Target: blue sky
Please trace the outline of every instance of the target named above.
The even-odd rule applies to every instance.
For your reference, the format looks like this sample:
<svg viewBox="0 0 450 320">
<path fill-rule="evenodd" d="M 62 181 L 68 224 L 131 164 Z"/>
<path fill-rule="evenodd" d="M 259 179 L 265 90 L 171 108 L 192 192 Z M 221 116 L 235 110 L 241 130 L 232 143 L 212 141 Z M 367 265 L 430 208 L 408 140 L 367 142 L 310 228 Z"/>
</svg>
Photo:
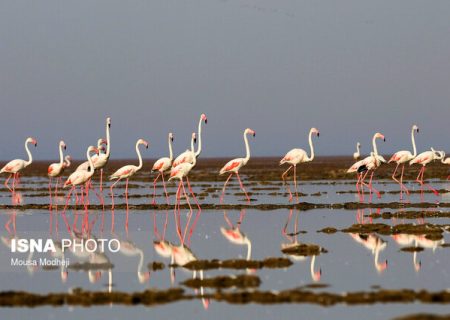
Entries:
<svg viewBox="0 0 450 320">
<path fill-rule="evenodd" d="M 167 132 L 175 133 L 175 154 L 184 151 L 189 144 L 190 134 L 196 127 L 200 113 L 205 112 L 209 121 L 204 130 L 204 157 L 244 155 L 242 132 L 248 126 L 258 133 L 251 141 L 253 156 L 281 156 L 294 147 L 307 148 L 307 134 L 311 126 L 319 128 L 321 135 L 316 144 L 316 155 L 353 154 L 355 142 L 361 141 L 363 153 L 367 153 L 373 133 L 378 130 L 386 135 L 387 142 L 379 147 L 380 152 L 389 153 L 402 149 L 410 149 L 410 126 L 416 122 L 420 128 L 417 143 L 419 152 L 432 146 L 448 151 L 450 131 L 450 1 L 369 1 L 229 0 L 225 1 L 191 0 L 120 1 L 115 0 L 57 2 L 45 1 L 5 1 L 0 4 L 0 101 L 2 115 L 0 119 L 0 159 L 24 158 L 23 142 L 29 134 L 38 138 L 38 148 L 34 152 L 36 159 L 56 159 L 58 140 L 65 139 L 69 153 L 76 158 L 83 158 L 87 147 L 104 134 L 105 116 L 112 117 L 112 158 L 134 158 L 134 142 L 141 137 L 149 140 L 151 145 L 144 157 L 159 157 L 167 154 Z"/>
</svg>

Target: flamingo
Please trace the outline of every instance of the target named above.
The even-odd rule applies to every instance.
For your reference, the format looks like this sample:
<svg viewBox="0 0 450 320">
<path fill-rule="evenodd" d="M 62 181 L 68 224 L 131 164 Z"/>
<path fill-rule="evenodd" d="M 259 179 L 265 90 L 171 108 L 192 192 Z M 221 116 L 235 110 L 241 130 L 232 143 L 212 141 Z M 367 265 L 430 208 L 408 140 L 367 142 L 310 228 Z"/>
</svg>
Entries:
<svg viewBox="0 0 450 320">
<path fill-rule="evenodd" d="M 155 197 L 156 195 L 156 184 L 160 176 L 161 176 L 165 193 L 167 202 L 168 205 L 169 203 L 169 198 L 166 187 L 164 179 L 164 173 L 170 169 L 172 164 L 173 157 L 172 144 L 174 138 L 172 133 L 170 132 L 168 136 L 169 153 L 169 157 L 164 157 L 157 160 L 154 164 L 152 168 L 152 171 L 158 171 L 158 175 L 157 176 L 153 182 L 153 190 L 154 188 L 153 199 L 152 204 L 155 205 L 156 203 Z"/>
<path fill-rule="evenodd" d="M 128 205 L 128 185 L 129 177 L 133 176 L 137 172 L 142 168 L 143 164 L 142 157 L 139 149 L 139 145 L 144 145 L 148 150 L 149 143 L 143 139 L 139 139 L 136 143 L 135 148 L 138 156 L 139 162 L 139 166 L 131 165 L 127 165 L 122 167 L 112 174 L 109 178 L 111 180 L 118 180 L 112 184 L 110 188 L 112 204 L 112 210 L 114 210 L 114 198 L 113 189 L 116 184 L 122 179 L 126 179 L 126 187 L 125 192 L 127 207 Z M 128 215 L 127 217 L 126 226 L 128 226 Z"/>
<path fill-rule="evenodd" d="M 58 163 L 53 163 L 49 165 L 48 169 L 49 183 L 50 205 L 50 210 L 52 210 L 52 179 L 53 177 L 58 178 L 55 188 L 55 198 L 57 195 L 57 191 L 58 185 L 61 181 L 61 176 L 64 171 L 65 167 L 64 159 L 63 154 L 63 149 L 66 150 L 66 146 L 65 142 L 61 140 L 59 143 L 59 148 L 60 162 Z"/>
<path fill-rule="evenodd" d="M 89 162 L 87 159 L 86 161 L 80 164 L 76 169 L 76 171 L 81 170 L 87 171 L 89 167 Z M 97 147 L 100 154 L 100 151 L 104 151 L 103 143 L 104 144 L 106 144 L 107 143 L 105 139 L 100 138 L 100 139 L 97 140 Z M 92 156 L 92 161 L 95 167 L 95 164 L 98 160 L 99 158 L 99 154 L 96 154 Z M 94 168 L 97 169 L 97 167 Z"/>
<path fill-rule="evenodd" d="M 396 152 L 387 163 L 396 162 L 396 167 L 392 175 L 392 179 L 397 182 L 400 186 L 400 200 L 402 200 L 402 193 L 404 189 L 406 193 L 409 196 L 409 191 L 403 183 L 403 176 L 405 163 L 409 162 L 417 156 L 417 152 L 416 147 L 414 135 L 415 132 L 419 132 L 417 125 L 413 125 L 411 131 L 411 137 L 413 149 L 413 154 L 409 151 L 404 150 Z M 397 170 L 400 164 L 402 165 L 401 175 L 399 180 L 395 177 Z"/>
<path fill-rule="evenodd" d="M 295 148 L 289 151 L 280 161 L 280 166 L 287 162 L 290 166 L 282 175 L 283 184 L 286 183 L 285 178 L 288 172 L 294 167 L 294 184 L 297 202 L 298 202 L 298 194 L 296 176 L 296 166 L 300 163 L 311 162 L 314 158 L 314 149 L 312 141 L 312 134 L 316 134 L 318 138 L 320 134 L 318 129 L 314 128 L 311 128 L 309 134 L 310 157 L 309 158 L 305 150 L 301 149 Z M 288 186 L 289 196 L 289 201 L 292 201 L 292 194 L 290 189 Z"/>
<path fill-rule="evenodd" d="M 426 167 L 427 164 L 435 160 L 442 160 L 444 156 L 445 155 L 441 152 L 437 152 L 432 148 L 431 147 L 431 151 L 427 151 L 423 152 L 415 157 L 414 159 L 410 160 L 409 165 L 416 164 L 421 164 L 422 166 L 416 179 L 416 181 L 420 184 L 422 192 L 422 198 L 423 196 L 423 187 L 424 185 L 428 187 L 436 196 L 439 196 L 439 192 L 432 187 L 428 184 L 423 182 L 423 178 Z"/>
<path fill-rule="evenodd" d="M 360 142 L 357 142 L 356 146 L 356 150 L 357 150 L 354 154 L 353 152 L 353 157 L 355 160 L 359 160 L 360 158 L 360 146 L 361 146 Z"/>
<path fill-rule="evenodd" d="M 75 195 L 76 193 L 76 186 L 81 185 L 87 183 L 94 173 L 95 169 L 92 162 L 91 152 L 98 152 L 97 148 L 93 146 L 89 146 L 87 150 L 86 155 L 88 159 L 90 165 L 88 170 L 84 171 L 80 170 L 73 172 L 68 178 L 64 184 L 64 188 L 68 186 L 72 186 L 67 195 L 66 204 L 64 210 L 65 213 L 69 200 L 72 193 L 75 189 Z M 83 195 L 83 190 L 81 187 L 81 192 Z M 86 184 L 86 190 L 89 186 Z M 87 209 L 86 204 L 85 205 L 85 209 Z M 87 189 L 86 194 L 87 196 Z"/>
<path fill-rule="evenodd" d="M 188 175 L 192 169 L 196 164 L 196 157 L 193 158 L 193 163 L 184 162 L 180 164 L 176 167 L 172 167 L 170 174 L 170 177 L 168 181 L 174 180 L 175 179 L 179 179 L 179 182 L 176 194 L 176 202 L 174 210 L 175 217 L 176 215 L 177 209 L 180 205 L 181 194 L 180 196 L 181 189 L 183 190 L 183 194 L 185 197 L 187 202 L 190 209 L 190 213 L 183 237 L 182 238 L 184 244 L 184 241 L 188 227 L 192 214 L 192 208 L 189 199 L 189 197 L 186 192 L 183 180 L 184 177 L 188 182 Z M 181 238 L 181 233 L 179 228 L 177 228 L 178 233 Z M 198 210 L 201 211 L 200 205 L 197 202 Z"/>
<path fill-rule="evenodd" d="M 358 178 L 356 183 L 356 187 L 358 194 L 360 193 L 359 186 L 361 183 L 361 192 L 360 201 L 364 196 L 363 186 L 369 187 L 371 197 L 373 191 L 376 193 L 378 198 L 381 198 L 381 196 L 377 189 L 373 188 L 372 181 L 374 170 L 380 166 L 382 162 L 386 162 L 386 160 L 380 155 L 378 153 L 376 142 L 378 138 L 385 140 L 385 138 L 383 134 L 376 132 L 372 139 L 372 144 L 373 150 L 369 156 L 353 164 L 347 171 L 347 173 L 358 172 Z M 370 170 L 371 174 L 369 184 L 364 183 L 364 179 Z"/>
<path fill-rule="evenodd" d="M 441 161 L 443 164 L 450 165 L 450 157 L 448 157 L 445 159 L 444 160 L 445 156 L 445 152 L 442 151 L 441 156 L 442 157 Z M 447 180 L 450 180 L 450 174 L 447 178 Z"/>
<path fill-rule="evenodd" d="M 32 163 L 33 159 L 32 160 L 32 155 L 28 147 L 28 144 L 31 143 L 37 147 L 37 143 L 36 139 L 32 137 L 28 137 L 25 141 L 25 149 L 27 153 L 29 159 L 27 161 L 20 159 L 16 159 L 9 162 L 0 170 L 0 174 L 3 173 L 9 173 L 10 175 L 6 180 L 4 184 L 9 190 L 12 194 L 13 198 L 15 193 L 15 187 L 16 183 L 19 178 L 20 171 L 21 171 Z M 12 176 L 13 178 L 12 189 L 8 184 L 8 182 Z"/>
<path fill-rule="evenodd" d="M 226 186 L 231 177 L 234 172 L 238 179 L 241 188 L 245 194 L 246 198 L 247 198 L 247 202 L 250 202 L 250 199 L 243 185 L 239 175 L 239 170 L 249 162 L 250 156 L 250 150 L 248 141 L 247 134 L 252 134 L 254 138 L 256 134 L 254 130 L 249 128 L 245 129 L 243 134 L 246 150 L 246 158 L 238 158 L 231 160 L 223 166 L 219 173 L 221 175 L 225 173 L 230 173 L 226 181 L 225 181 L 220 200 L 220 203 L 223 203 L 223 200 L 225 192 Z"/>
<path fill-rule="evenodd" d="M 380 237 L 373 233 L 367 234 L 350 233 L 350 236 L 357 242 L 363 245 L 366 249 L 370 250 L 374 257 L 374 266 L 378 273 L 381 273 L 387 269 L 388 265 L 388 259 L 383 262 L 379 262 L 379 253 L 385 249 L 388 243 Z"/>
<path fill-rule="evenodd" d="M 205 114 L 201 114 L 200 119 L 198 125 L 198 133 L 199 145 L 197 151 L 194 151 L 193 147 L 191 150 L 187 150 L 178 156 L 173 162 L 172 167 L 175 167 L 184 162 L 192 163 L 194 157 L 197 158 L 200 154 L 202 150 L 201 130 L 203 120 L 207 125 L 207 118 Z"/>
<path fill-rule="evenodd" d="M 99 154 L 98 159 L 98 160 L 94 162 L 95 169 L 100 169 L 100 192 L 104 191 L 103 190 L 103 169 L 106 165 L 107 164 L 110 157 L 110 149 L 111 145 L 110 136 L 111 118 L 109 116 L 106 120 L 106 145 L 107 145 L 106 149 L 106 153 Z"/>
</svg>

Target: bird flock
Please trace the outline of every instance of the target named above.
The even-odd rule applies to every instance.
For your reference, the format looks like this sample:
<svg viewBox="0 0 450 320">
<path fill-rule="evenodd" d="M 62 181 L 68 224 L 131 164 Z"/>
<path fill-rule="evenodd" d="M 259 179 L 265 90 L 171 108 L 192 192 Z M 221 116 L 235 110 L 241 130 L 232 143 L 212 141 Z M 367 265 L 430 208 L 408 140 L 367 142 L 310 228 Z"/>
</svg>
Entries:
<svg viewBox="0 0 450 320">
<path fill-rule="evenodd" d="M 407 150 L 398 151 L 387 161 L 378 153 L 377 144 L 378 139 L 385 141 L 384 135 L 378 132 L 373 135 L 370 155 L 360 160 L 361 155 L 360 150 L 361 145 L 358 141 L 353 158 L 357 161 L 348 169 L 346 173 L 356 173 L 356 188 L 360 201 L 364 201 L 364 188 L 368 189 L 371 201 L 373 192 L 380 199 L 380 193 L 373 185 L 373 176 L 375 171 L 381 164 L 394 162 L 396 166 L 391 178 L 400 186 L 400 199 L 409 194 L 409 189 L 405 186 L 403 178 L 406 164 L 417 164 L 422 165 L 416 180 L 420 185 L 423 194 L 423 187 L 429 188 L 435 195 L 439 195 L 438 191 L 424 181 L 424 175 L 427 164 L 438 159 L 444 164 L 450 165 L 450 157 L 445 160 L 445 152 L 432 149 L 418 154 L 415 142 L 415 134 L 419 132 L 417 125 L 413 125 L 411 129 L 412 152 Z M 159 180 L 162 182 L 166 203 L 170 205 L 170 199 L 167 191 L 165 175 L 170 175 L 167 181 L 178 180 L 178 185 L 175 197 L 175 210 L 179 210 L 181 198 L 184 197 L 192 212 L 191 197 L 200 211 L 201 209 L 188 177 L 194 167 L 202 150 L 202 123 L 207 124 L 207 117 L 202 113 L 199 119 L 197 132 L 191 134 L 191 147 L 174 159 L 172 145 L 174 138 L 173 132 L 168 134 L 169 156 L 158 159 L 151 169 L 156 175 L 153 181 L 153 195 L 152 204 L 156 205 L 156 187 Z M 108 116 L 106 120 L 106 139 L 98 139 L 96 146 L 88 146 L 86 153 L 87 161 L 81 164 L 71 173 L 63 184 L 63 188 L 70 187 L 66 196 L 65 211 L 74 193 L 76 204 L 82 204 L 87 211 L 89 204 L 89 190 L 93 191 L 99 199 L 104 209 L 103 188 L 103 170 L 108 163 L 111 153 L 111 139 L 110 134 L 111 120 Z M 287 176 L 292 168 L 296 201 L 299 201 L 297 182 L 297 165 L 313 161 L 314 155 L 313 136 L 319 137 L 319 130 L 311 127 L 308 137 L 310 149 L 310 155 L 303 149 L 295 148 L 287 152 L 285 156 L 280 160 L 279 165 L 289 164 L 289 168 L 282 173 L 281 178 L 288 191 L 289 202 L 293 202 L 293 194 L 287 181 Z M 228 174 L 223 186 L 220 201 L 222 205 L 227 185 L 234 173 L 248 203 L 250 199 L 238 171 L 249 162 L 251 156 L 248 136 L 256 137 L 255 131 L 247 127 L 243 133 L 246 154 L 244 158 L 237 158 L 229 161 L 219 171 L 219 175 Z M 32 153 L 29 148 L 30 143 L 37 146 L 36 138 L 28 137 L 25 142 L 25 149 L 29 160 L 16 159 L 9 162 L 2 168 L 0 172 L 9 174 L 4 184 L 11 193 L 14 202 L 16 188 L 20 182 L 20 172 L 33 163 Z M 125 194 L 126 204 L 128 209 L 128 179 L 142 169 L 143 163 L 140 147 L 149 148 L 149 143 L 143 139 L 138 139 L 135 146 L 138 161 L 138 165 L 125 165 L 109 176 L 109 180 L 115 180 L 110 186 L 111 206 L 114 210 L 114 188 L 121 180 L 125 180 Z M 56 196 L 61 183 L 62 175 L 71 165 L 71 157 L 63 154 L 66 147 L 65 141 L 59 141 L 59 162 L 50 164 L 47 172 L 49 179 L 50 211 L 53 207 L 52 195 Z M 96 170 L 100 171 L 99 194 L 92 184 L 92 178 Z M 194 148 L 198 138 L 198 148 Z M 57 180 L 53 187 L 53 179 Z M 76 190 L 80 187 L 80 193 Z"/>
</svg>

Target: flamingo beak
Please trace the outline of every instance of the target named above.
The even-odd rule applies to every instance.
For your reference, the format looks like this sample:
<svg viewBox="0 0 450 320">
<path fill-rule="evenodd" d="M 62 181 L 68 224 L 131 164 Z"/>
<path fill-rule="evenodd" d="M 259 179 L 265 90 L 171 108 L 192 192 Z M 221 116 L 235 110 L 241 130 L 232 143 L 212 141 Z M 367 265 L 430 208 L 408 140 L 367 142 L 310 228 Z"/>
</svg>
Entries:
<svg viewBox="0 0 450 320">
<path fill-rule="evenodd" d="M 64 145 L 64 150 L 66 150 L 66 145 Z"/>
<path fill-rule="evenodd" d="M 317 137 L 321 136 L 320 135 L 319 131 L 318 133 L 317 131 Z"/>
<path fill-rule="evenodd" d="M 198 141 L 196 140 L 198 139 L 194 138 L 194 144 Z"/>
<path fill-rule="evenodd" d="M 206 125 L 208 121 L 206 117 L 205 119 L 205 123 Z"/>
<path fill-rule="evenodd" d="M 419 133 L 419 128 L 417 128 L 417 133 Z"/>
<path fill-rule="evenodd" d="M 386 142 L 386 140 L 387 139 L 383 138 L 383 142 Z"/>
<path fill-rule="evenodd" d="M 171 139 L 172 143 L 174 140 L 174 138 L 172 136 Z"/>
<path fill-rule="evenodd" d="M 256 135 L 256 132 L 253 132 L 253 137 L 257 136 Z"/>
</svg>

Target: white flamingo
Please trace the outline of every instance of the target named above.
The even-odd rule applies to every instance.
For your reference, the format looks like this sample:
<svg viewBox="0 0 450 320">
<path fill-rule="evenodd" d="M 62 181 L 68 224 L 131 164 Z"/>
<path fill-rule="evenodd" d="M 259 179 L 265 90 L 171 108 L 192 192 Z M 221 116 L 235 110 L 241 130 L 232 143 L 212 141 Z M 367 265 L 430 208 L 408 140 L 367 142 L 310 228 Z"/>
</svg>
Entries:
<svg viewBox="0 0 450 320">
<path fill-rule="evenodd" d="M 359 160 L 361 155 L 360 154 L 360 149 L 361 145 L 360 142 L 357 142 L 356 147 L 356 152 L 353 153 L 353 157 L 355 160 Z"/>
<path fill-rule="evenodd" d="M 0 174 L 3 173 L 9 173 L 9 177 L 6 180 L 4 184 L 6 188 L 8 188 L 14 198 L 16 182 L 18 182 L 20 171 L 21 171 L 32 163 L 33 160 L 32 155 L 28 147 L 28 144 L 31 143 L 37 146 L 37 142 L 35 138 L 29 136 L 25 141 L 25 149 L 28 156 L 28 160 L 16 159 L 9 162 L 0 170 Z M 12 189 L 8 184 L 8 183 L 12 176 L 13 178 Z"/>
<path fill-rule="evenodd" d="M 155 201 L 156 193 L 156 184 L 160 176 L 161 176 L 165 194 L 166 196 L 167 204 L 169 204 L 169 198 L 165 183 L 164 176 L 165 172 L 167 172 L 171 167 L 173 159 L 173 155 L 172 144 L 174 137 L 173 138 L 173 133 L 170 132 L 168 136 L 169 153 L 169 157 L 164 157 L 157 160 L 154 164 L 152 168 L 152 171 L 157 171 L 158 173 L 157 177 L 154 179 L 153 184 L 153 188 L 154 190 L 153 195 L 153 199 L 152 204 L 156 204 L 156 199 Z"/>
<path fill-rule="evenodd" d="M 310 162 L 314 159 L 314 149 L 312 141 L 312 135 L 315 134 L 318 138 L 320 134 L 319 130 L 315 128 L 311 128 L 309 134 L 310 157 L 304 149 L 295 148 L 289 151 L 280 161 L 280 166 L 287 162 L 290 166 L 282 175 L 283 183 L 285 183 L 285 178 L 288 172 L 294 167 L 294 185 L 296 197 L 298 203 L 298 195 L 296 175 L 296 166 L 301 163 Z M 292 201 L 292 194 L 290 189 L 288 186 L 289 196 L 289 201 Z"/>
<path fill-rule="evenodd" d="M 126 179 L 126 187 L 125 192 L 127 207 L 128 205 L 128 183 L 129 177 L 133 176 L 137 172 L 142 168 L 143 164 L 142 157 L 139 149 L 139 145 L 143 145 L 148 149 L 149 143 L 143 139 L 139 139 L 136 143 L 135 148 L 138 156 L 139 162 L 138 166 L 134 165 L 127 165 L 120 168 L 110 176 L 110 180 L 118 180 L 112 184 L 110 188 L 112 205 L 112 211 L 114 208 L 114 196 L 113 189 L 116 184 L 122 179 Z M 128 218 L 126 224 L 128 226 Z"/>
<path fill-rule="evenodd" d="M 63 149 L 66 150 L 66 146 L 65 142 L 61 140 L 59 143 L 59 150 L 60 162 L 58 163 L 54 163 L 50 164 L 47 171 L 49 178 L 49 184 L 50 206 L 50 210 L 52 210 L 52 178 L 58 178 L 56 182 L 55 189 L 55 197 L 57 196 L 57 192 L 58 184 L 60 184 L 61 180 L 61 176 L 64 171 L 66 167 L 64 162 Z"/>
<path fill-rule="evenodd" d="M 248 141 L 247 134 L 251 134 L 254 138 L 256 134 L 254 130 L 248 128 L 244 130 L 243 136 L 246 149 L 246 158 L 238 158 L 231 160 L 223 166 L 219 173 L 221 175 L 225 173 L 230 173 L 226 181 L 225 181 L 220 200 L 220 203 L 223 203 L 223 200 L 225 192 L 226 186 L 231 177 L 235 173 L 238 179 L 240 186 L 244 193 L 247 199 L 247 202 L 250 202 L 250 199 L 243 185 L 239 175 L 239 171 L 242 167 L 246 165 L 250 159 L 250 150 Z"/>
<path fill-rule="evenodd" d="M 432 187 L 428 184 L 424 182 L 423 178 L 426 167 L 426 165 L 435 160 L 441 160 L 445 157 L 444 156 L 443 152 L 435 151 L 432 147 L 430 151 L 428 151 L 422 152 L 409 162 L 410 165 L 415 164 L 421 164 L 422 166 L 416 179 L 416 183 L 417 182 L 420 184 L 422 193 L 421 194 L 422 198 L 423 196 L 423 187 L 424 185 L 428 187 L 436 196 L 439 196 L 439 192 Z"/>
<path fill-rule="evenodd" d="M 416 147 L 414 135 L 415 132 L 419 132 L 417 125 L 413 125 L 411 131 L 411 137 L 413 149 L 412 155 L 411 152 L 406 150 L 399 151 L 392 155 L 391 159 L 387 162 L 396 162 L 396 167 L 392 175 L 392 179 L 397 182 L 400 186 L 400 200 L 402 199 L 402 195 L 403 189 L 409 196 L 409 191 L 403 183 L 403 176 L 405 163 L 409 162 L 417 156 L 417 152 Z M 400 180 L 395 177 L 397 170 L 400 164 L 402 165 Z"/>
<path fill-rule="evenodd" d="M 199 143 L 197 151 L 193 151 L 195 149 L 187 150 L 178 156 L 173 162 L 172 167 L 175 167 L 182 163 L 186 162 L 191 163 L 194 161 L 193 158 L 197 158 L 200 154 L 202 150 L 202 141 L 201 136 L 202 130 L 202 124 L 203 120 L 207 125 L 207 118 L 205 114 L 201 114 L 198 125 L 198 137 Z"/>
</svg>

